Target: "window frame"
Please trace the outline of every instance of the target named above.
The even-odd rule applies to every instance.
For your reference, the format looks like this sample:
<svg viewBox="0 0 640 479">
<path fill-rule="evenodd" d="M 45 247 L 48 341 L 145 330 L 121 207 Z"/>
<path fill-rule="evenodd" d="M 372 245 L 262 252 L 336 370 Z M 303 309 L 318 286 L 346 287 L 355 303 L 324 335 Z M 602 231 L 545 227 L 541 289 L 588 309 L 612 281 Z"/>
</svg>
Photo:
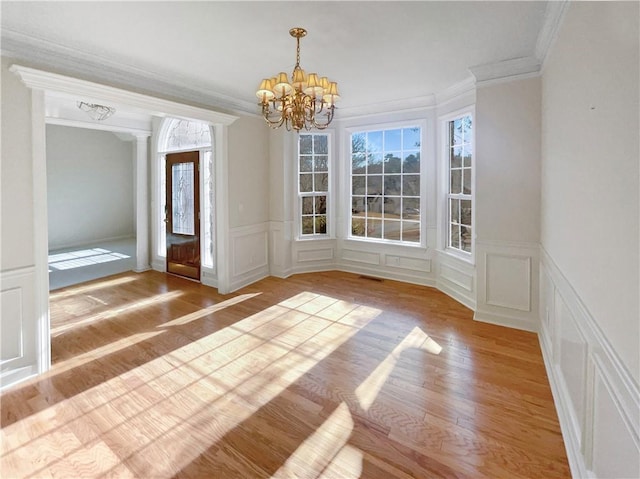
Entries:
<svg viewBox="0 0 640 479">
<path fill-rule="evenodd" d="M 442 173 L 441 177 L 442 191 L 442 205 L 440 209 L 442 216 L 442 236 L 442 250 L 452 256 L 475 265 L 476 219 L 475 220 L 476 207 L 475 197 L 476 183 L 476 136 L 475 109 L 471 106 L 448 114 L 439 118 L 441 133 L 441 161 Z M 451 179 L 450 150 L 451 146 L 450 131 L 450 122 L 467 117 L 471 117 L 471 148 L 472 152 L 471 167 L 471 194 L 457 193 L 451 193 Z M 471 200 L 471 252 L 451 246 L 451 218 L 450 199 Z"/>
<path fill-rule="evenodd" d="M 335 238 L 333 196 L 334 183 L 333 178 L 334 173 L 333 130 L 324 130 L 320 131 L 307 131 L 298 133 L 295 137 L 294 147 L 295 155 L 295 185 L 294 190 L 296 205 L 296 232 L 295 236 L 296 240 L 301 241 L 325 240 Z M 305 135 L 318 136 L 323 136 L 327 138 L 327 172 L 328 178 L 327 191 L 318 191 L 304 192 L 300 191 L 300 175 L 310 173 L 300 171 L 301 158 L 300 147 L 300 137 Z M 303 234 L 303 216 L 309 216 L 313 217 L 317 216 L 315 212 L 311 215 L 303 215 L 303 198 L 310 197 L 319 197 L 326 196 L 326 211 L 325 215 L 326 233 L 321 233 Z M 315 166 L 310 174 L 315 175 Z M 314 152 L 311 156 L 315 156 Z"/>
<path fill-rule="evenodd" d="M 343 223 L 345 240 L 362 242 L 372 244 L 387 245 L 392 247 L 427 248 L 427 222 L 428 218 L 427 209 L 427 180 L 428 170 L 427 165 L 428 147 L 424 141 L 428 139 L 427 122 L 425 118 L 418 118 L 387 123 L 352 126 L 344 129 L 344 142 L 343 146 L 345 179 L 343 187 L 344 204 L 341 205 L 345 213 Z M 420 192 L 418 198 L 419 210 L 418 227 L 421 239 L 417 242 L 370 237 L 356 236 L 352 234 L 353 181 L 352 160 L 352 135 L 356 133 L 363 133 L 401 129 L 415 127 L 420 128 L 420 147 L 419 178 Z M 405 173 L 398 173 L 401 177 Z M 402 194 L 397 197 L 403 198 Z M 380 173 L 384 178 L 384 173 Z"/>
</svg>

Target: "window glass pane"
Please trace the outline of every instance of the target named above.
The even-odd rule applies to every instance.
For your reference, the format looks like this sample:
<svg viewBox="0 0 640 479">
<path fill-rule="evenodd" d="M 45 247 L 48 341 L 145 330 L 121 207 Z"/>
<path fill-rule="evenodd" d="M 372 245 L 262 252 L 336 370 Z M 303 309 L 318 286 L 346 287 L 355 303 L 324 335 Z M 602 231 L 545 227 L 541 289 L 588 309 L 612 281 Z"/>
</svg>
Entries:
<svg viewBox="0 0 640 479">
<path fill-rule="evenodd" d="M 461 218 L 460 223 L 464 225 L 471 225 L 472 209 L 471 200 L 460 200 L 460 208 Z"/>
<path fill-rule="evenodd" d="M 402 192 L 403 196 L 420 196 L 420 175 L 403 175 L 403 190 Z"/>
<path fill-rule="evenodd" d="M 384 214 L 385 218 L 390 219 L 395 218 L 399 219 L 401 210 L 401 197 L 384 197 Z"/>
<path fill-rule="evenodd" d="M 352 172 L 355 174 L 366 174 L 366 157 L 364 153 L 357 153 L 352 155 Z"/>
<path fill-rule="evenodd" d="M 401 221 L 387 220 L 385 218 L 384 225 L 384 239 L 395 240 L 401 240 Z"/>
<path fill-rule="evenodd" d="M 384 195 L 400 195 L 401 191 L 401 175 L 384 175 Z"/>
<path fill-rule="evenodd" d="M 327 234 L 326 216 L 322 215 L 323 216 L 316 216 L 315 221 L 315 233 L 318 234 Z"/>
<path fill-rule="evenodd" d="M 402 220 L 408 220 L 407 227 L 411 229 L 407 241 L 420 242 L 421 212 L 420 214 L 421 176 L 420 165 L 421 127 L 409 127 L 352 134 L 352 170 L 351 175 L 352 219 L 365 217 L 365 223 L 352 222 L 352 235 L 370 238 L 378 238 L 393 241 L 405 241 L 403 237 Z M 362 151 L 365 155 L 367 164 L 363 164 Z M 367 194 L 363 205 L 362 194 Z"/>
<path fill-rule="evenodd" d="M 364 237 L 366 233 L 366 223 L 364 218 L 352 218 L 352 235 L 355 236 Z"/>
<path fill-rule="evenodd" d="M 403 212 L 402 217 L 405 219 L 419 219 L 420 209 L 419 211 L 420 205 L 420 198 L 405 198 L 403 201 Z"/>
<path fill-rule="evenodd" d="M 378 195 L 382 194 L 382 176 L 367 176 L 367 195 Z"/>
<path fill-rule="evenodd" d="M 382 220 L 378 219 L 369 219 L 367 223 L 367 236 L 373 238 L 382 238 Z"/>
<path fill-rule="evenodd" d="M 180 119 L 173 119 L 167 127 L 167 133 L 166 142 L 164 146 L 164 151 L 171 151 L 184 150 L 190 148 L 196 149 L 206 147 L 212 145 L 210 128 L 209 124 Z"/>
<path fill-rule="evenodd" d="M 405 150 L 412 149 L 416 149 L 421 147 L 420 135 L 420 128 L 416 127 L 408 128 L 403 129 L 403 149 Z"/>
<path fill-rule="evenodd" d="M 318 215 L 326 215 L 327 210 L 326 206 L 327 204 L 327 197 L 325 196 L 316 196 L 315 199 L 315 214 Z"/>
<path fill-rule="evenodd" d="M 388 130 L 384 131 L 384 147 L 385 151 L 400 150 L 402 149 L 402 130 L 398 129 L 393 130 Z"/>
<path fill-rule="evenodd" d="M 325 135 L 315 135 L 314 140 L 314 153 L 328 155 L 328 137 Z"/>
<path fill-rule="evenodd" d="M 471 143 L 472 125 L 472 121 L 471 116 L 466 116 L 462 118 L 463 130 L 464 141 L 467 143 Z"/>
<path fill-rule="evenodd" d="M 368 152 L 381 152 L 383 148 L 383 131 L 373 131 L 367 133 L 367 140 L 366 147 Z"/>
<path fill-rule="evenodd" d="M 329 174 L 325 173 L 314 174 L 315 180 L 314 187 L 316 192 L 323 192 L 328 191 L 328 175 Z"/>
<path fill-rule="evenodd" d="M 365 198 L 363 197 L 355 197 L 353 198 L 352 199 L 352 215 L 357 216 L 364 216 L 366 211 L 365 204 Z"/>
<path fill-rule="evenodd" d="M 407 152 L 406 150 L 404 153 L 404 159 L 403 163 L 402 168 L 403 173 L 420 173 L 420 155 L 419 151 Z"/>
<path fill-rule="evenodd" d="M 461 226 L 461 248 L 465 251 L 470 253 L 471 251 L 471 228 L 466 226 Z"/>
<path fill-rule="evenodd" d="M 304 216 L 306 217 L 302 217 L 302 234 L 313 234 L 314 230 L 314 217 L 312 216 Z"/>
<path fill-rule="evenodd" d="M 463 171 L 463 193 L 466 194 L 471 194 L 471 169 L 466 167 Z"/>
<path fill-rule="evenodd" d="M 460 243 L 459 239 L 460 229 L 459 225 L 451 225 L 451 229 L 450 246 L 454 248 L 460 248 Z"/>
<path fill-rule="evenodd" d="M 357 153 L 364 153 L 366 150 L 366 133 L 356 133 L 352 135 L 352 154 Z"/>
<path fill-rule="evenodd" d="M 450 167 L 453 168 L 460 168 L 462 165 L 462 147 L 455 147 L 451 148 L 451 158 Z"/>
<path fill-rule="evenodd" d="M 312 146 L 313 140 L 313 136 L 311 135 L 304 135 L 302 134 L 299 136 L 300 154 L 311 154 L 313 151 Z"/>
<path fill-rule="evenodd" d="M 381 216 L 382 210 L 382 196 L 378 196 L 374 197 L 367 197 L 367 215 L 373 215 L 377 217 Z"/>
<path fill-rule="evenodd" d="M 195 181 L 194 174 L 194 162 L 178 163 L 172 165 L 172 232 L 175 234 L 190 235 L 194 235 L 195 231 L 194 192 L 194 185 Z"/>
<path fill-rule="evenodd" d="M 461 193 L 462 171 L 461 169 L 451 170 L 450 193 L 457 194 Z"/>
<path fill-rule="evenodd" d="M 312 170 L 312 157 L 310 156 L 300 156 L 300 172 L 311 172 Z"/>
<path fill-rule="evenodd" d="M 384 173 L 401 173 L 401 158 L 400 160 L 401 152 L 394 152 L 393 153 L 389 153 L 385 155 L 384 164 Z"/>
<path fill-rule="evenodd" d="M 378 173 L 382 173 L 382 164 L 383 160 L 382 153 L 368 153 L 368 167 L 367 174 Z"/>
<path fill-rule="evenodd" d="M 450 199 L 450 220 L 451 222 L 460 223 L 460 200 L 456 199 Z"/>
<path fill-rule="evenodd" d="M 471 167 L 472 165 L 472 158 L 473 150 L 471 145 L 467 143 L 464 147 L 463 151 L 464 165 L 466 167 Z"/>
<path fill-rule="evenodd" d="M 462 119 L 457 119 L 452 122 L 453 123 L 452 134 L 452 145 L 461 145 L 463 142 L 463 124 Z"/>
<path fill-rule="evenodd" d="M 313 190 L 313 175 L 311 174 L 300 174 L 300 192 L 312 192 Z"/>
<path fill-rule="evenodd" d="M 313 214 L 313 207 L 314 201 L 313 197 L 303 197 L 302 200 L 302 214 L 304 215 L 308 215 Z"/>
<path fill-rule="evenodd" d="M 314 166 L 315 172 L 327 172 L 328 170 L 328 157 L 324 155 L 320 156 L 315 156 L 314 161 Z"/>
<path fill-rule="evenodd" d="M 420 243 L 420 223 L 415 221 L 402 221 L 402 240 L 405 241 L 416 242 Z"/>
</svg>

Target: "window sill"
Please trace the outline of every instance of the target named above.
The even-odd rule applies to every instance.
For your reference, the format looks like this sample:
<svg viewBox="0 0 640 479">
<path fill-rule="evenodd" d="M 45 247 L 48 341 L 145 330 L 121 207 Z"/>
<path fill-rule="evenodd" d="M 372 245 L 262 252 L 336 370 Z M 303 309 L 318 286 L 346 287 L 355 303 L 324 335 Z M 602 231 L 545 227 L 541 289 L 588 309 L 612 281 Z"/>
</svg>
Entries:
<svg viewBox="0 0 640 479">
<path fill-rule="evenodd" d="M 373 247 L 380 246 L 392 248 L 407 248 L 417 250 L 422 250 L 426 251 L 428 248 L 428 246 L 420 243 L 400 243 L 392 241 L 381 239 L 375 239 L 355 237 L 347 237 L 344 241 L 352 241 L 359 244 L 365 245 L 369 245 Z"/>
<path fill-rule="evenodd" d="M 475 266 L 475 257 L 473 253 L 466 253 L 450 248 L 446 248 L 439 251 L 440 253 L 450 257 L 454 258 L 463 262 L 467 263 L 472 266 Z"/>
</svg>

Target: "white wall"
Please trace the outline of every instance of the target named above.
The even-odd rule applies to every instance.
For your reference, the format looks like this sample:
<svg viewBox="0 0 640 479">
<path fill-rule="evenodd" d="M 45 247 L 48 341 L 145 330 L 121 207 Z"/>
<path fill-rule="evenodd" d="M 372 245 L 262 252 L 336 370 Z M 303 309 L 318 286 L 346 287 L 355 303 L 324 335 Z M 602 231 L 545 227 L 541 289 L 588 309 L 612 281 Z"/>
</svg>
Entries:
<svg viewBox="0 0 640 479">
<path fill-rule="evenodd" d="M 538 243 L 540 235 L 540 162 L 541 80 L 537 77 L 478 87 L 476 94 L 476 121 L 475 125 L 476 151 L 476 234 L 479 241 L 491 240 Z"/>
<path fill-rule="evenodd" d="M 0 299 L 0 388 L 25 378 L 38 372 L 38 360 L 37 321 L 35 303 L 36 294 L 35 279 L 33 184 L 31 121 L 31 92 L 7 69 L 11 64 L 2 58 L 0 111 L 2 120 L 1 137 L 1 212 Z"/>
<path fill-rule="evenodd" d="M 635 2 L 571 2 L 561 29 L 546 62 L 543 74 L 542 114 L 542 197 L 541 226 L 542 265 L 541 286 L 542 338 L 545 356 L 574 473 L 599 477 L 640 477 L 640 397 L 638 386 L 640 376 L 639 239 L 639 4 Z"/>
<path fill-rule="evenodd" d="M 230 231 L 229 245 L 230 249 L 230 287 L 232 291 L 268 275 L 269 269 L 268 243 L 269 239 L 269 208 L 270 198 L 269 181 L 270 175 L 269 128 L 260 117 L 241 117 L 228 128 L 228 193 L 229 201 L 228 208 Z"/>
<path fill-rule="evenodd" d="M 538 330 L 538 248 L 540 233 L 540 195 L 541 81 L 539 77 L 479 85 L 476 94 L 476 114 L 475 123 L 476 157 L 475 211 L 476 241 L 475 245 L 477 290 L 475 319 L 536 331 Z"/>
<path fill-rule="evenodd" d="M 133 186 L 134 169 L 133 146 L 130 141 L 123 141 L 111 132 L 54 125 L 46 125 L 49 250 L 92 243 L 104 240 L 135 236 L 135 229 Z"/>
<path fill-rule="evenodd" d="M 2 235 L 0 264 L 2 271 L 33 265 L 34 261 L 33 194 L 31 143 L 31 92 L 8 69 L 11 63 L 2 58 L 1 97 L 0 109 L 2 117 L 1 142 L 1 214 Z"/>
</svg>

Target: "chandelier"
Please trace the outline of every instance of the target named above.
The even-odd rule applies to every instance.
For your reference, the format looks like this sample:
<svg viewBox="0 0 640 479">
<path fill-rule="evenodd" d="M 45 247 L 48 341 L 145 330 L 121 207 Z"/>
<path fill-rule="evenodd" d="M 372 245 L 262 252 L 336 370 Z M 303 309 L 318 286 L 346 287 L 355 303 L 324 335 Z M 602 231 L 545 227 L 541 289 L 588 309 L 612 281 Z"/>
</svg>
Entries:
<svg viewBox="0 0 640 479">
<path fill-rule="evenodd" d="M 335 104 L 340 98 L 338 91 L 337 82 L 329 81 L 327 77 L 319 77 L 317 73 L 306 73 L 300 66 L 300 38 L 306 36 L 307 32 L 304 28 L 292 28 L 289 32 L 292 37 L 296 38 L 297 47 L 296 56 L 296 63 L 292 73 L 290 83 L 285 72 L 280 72 L 276 77 L 263 79 L 256 94 L 260 101 L 263 116 L 268 125 L 275 129 L 284 125 L 288 131 L 295 130 L 325 129 L 331 122 L 334 115 Z"/>
<path fill-rule="evenodd" d="M 93 104 L 80 101 L 77 103 L 77 107 L 88 114 L 88 116 L 94 120 L 99 121 L 105 120 L 113 115 L 116 111 L 116 109 L 112 107 L 97 104 Z"/>
</svg>

